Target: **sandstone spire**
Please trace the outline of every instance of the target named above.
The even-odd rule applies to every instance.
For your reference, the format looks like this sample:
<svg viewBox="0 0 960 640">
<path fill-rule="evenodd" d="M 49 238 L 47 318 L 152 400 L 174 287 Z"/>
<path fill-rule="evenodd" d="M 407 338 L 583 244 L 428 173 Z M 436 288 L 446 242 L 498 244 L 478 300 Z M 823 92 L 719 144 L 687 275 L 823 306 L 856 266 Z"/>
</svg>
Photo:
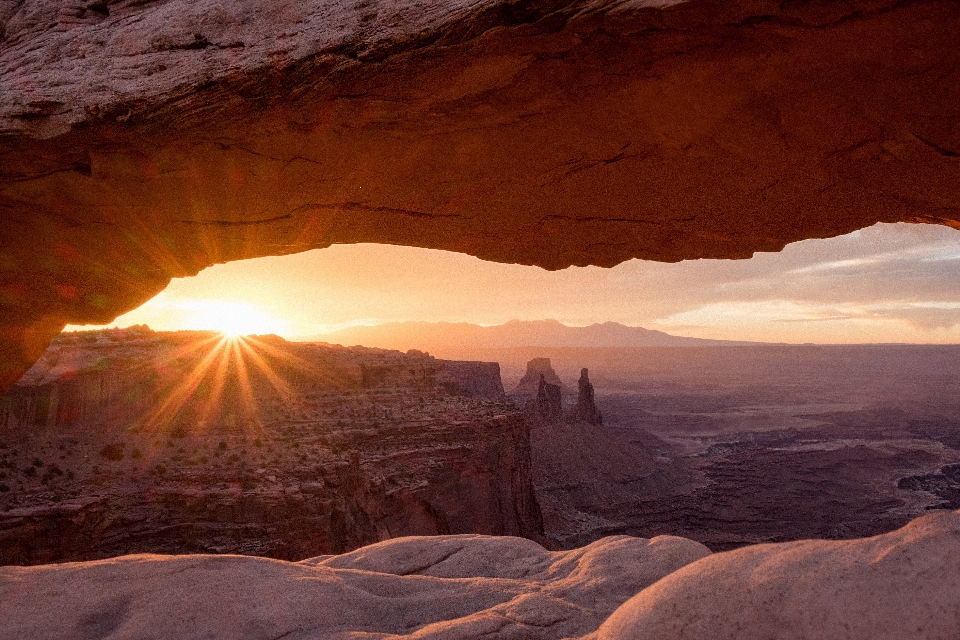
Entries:
<svg viewBox="0 0 960 640">
<path fill-rule="evenodd" d="M 527 369 L 525 374 L 518 384 L 510 393 L 510 395 L 531 398 L 538 392 L 539 381 L 543 378 L 546 383 L 560 387 L 561 394 L 568 392 L 564 385 L 552 367 L 551 362 L 549 358 L 534 358 L 527 362 Z"/>
<path fill-rule="evenodd" d="M 556 422 L 562 417 L 562 400 L 561 387 L 550 383 L 546 381 L 544 374 L 540 374 L 538 390 L 536 397 L 531 399 L 527 404 L 525 408 L 526 412 L 534 415 L 546 422 Z"/>
<path fill-rule="evenodd" d="M 595 403 L 593 386 L 588 377 L 588 368 L 582 368 L 580 377 L 578 383 L 578 400 L 569 417 L 571 422 L 585 422 L 597 425 L 602 424 L 602 416 Z"/>
</svg>

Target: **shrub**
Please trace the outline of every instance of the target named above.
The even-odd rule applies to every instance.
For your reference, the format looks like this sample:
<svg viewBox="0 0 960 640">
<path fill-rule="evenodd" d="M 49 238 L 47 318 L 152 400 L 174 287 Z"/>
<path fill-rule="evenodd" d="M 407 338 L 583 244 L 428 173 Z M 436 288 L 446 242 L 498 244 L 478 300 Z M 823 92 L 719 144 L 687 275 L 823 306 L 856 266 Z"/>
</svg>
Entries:
<svg viewBox="0 0 960 640">
<path fill-rule="evenodd" d="M 106 459 L 113 461 L 118 461 L 125 457 L 121 446 L 114 444 L 109 444 L 100 450 L 99 454 Z"/>
<path fill-rule="evenodd" d="M 139 449 L 134 449 L 134 450 L 130 456 L 134 459 L 138 459 L 142 458 L 143 454 L 142 453 Z"/>
</svg>

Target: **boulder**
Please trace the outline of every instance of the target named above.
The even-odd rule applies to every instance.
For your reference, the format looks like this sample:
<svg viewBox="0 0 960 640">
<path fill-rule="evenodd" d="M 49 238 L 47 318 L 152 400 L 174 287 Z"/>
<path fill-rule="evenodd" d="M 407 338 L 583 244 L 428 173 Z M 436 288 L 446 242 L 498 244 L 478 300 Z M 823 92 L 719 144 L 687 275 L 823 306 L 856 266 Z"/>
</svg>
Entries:
<svg viewBox="0 0 960 640">
<path fill-rule="evenodd" d="M 875 537 L 845 541 L 812 540 L 778 544 L 757 545 L 714 555 L 679 571 L 644 590 L 617 610 L 600 628 L 594 640 L 680 640 L 709 638 L 713 640 L 905 640 L 946 640 L 958 637 L 960 626 L 960 512 L 943 512 L 919 518 L 901 529 Z"/>
</svg>

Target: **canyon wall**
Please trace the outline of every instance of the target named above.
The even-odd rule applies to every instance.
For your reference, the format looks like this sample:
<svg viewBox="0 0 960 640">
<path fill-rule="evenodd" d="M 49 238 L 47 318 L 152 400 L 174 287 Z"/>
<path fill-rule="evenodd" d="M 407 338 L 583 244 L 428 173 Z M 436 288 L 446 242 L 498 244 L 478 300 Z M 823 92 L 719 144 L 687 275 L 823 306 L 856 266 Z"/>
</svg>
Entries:
<svg viewBox="0 0 960 640">
<path fill-rule="evenodd" d="M 155 295 L 171 280 L 216 263 L 353 242 L 393 243 L 465 252 L 485 259 L 562 268 L 572 264 L 610 266 L 633 257 L 666 261 L 699 258 L 744 258 L 797 240 L 842 234 L 884 220 L 958 225 L 960 105 L 957 101 L 960 6 L 951 0 L 808 2 L 761 0 L 616 1 L 612 0 L 451 0 L 335 3 L 313 0 L 266 12 L 256 0 L 68 3 L 62 0 L 24 0 L 0 10 L 0 282 L 0 386 L 17 380 L 65 323 L 104 323 Z"/>
<path fill-rule="evenodd" d="M 542 541 L 542 521 L 531 483 L 529 428 L 521 415 L 503 400 L 496 363 L 453 363 L 446 378 L 447 364 L 424 354 L 294 343 L 268 337 L 226 345 L 216 336 L 200 332 L 161 334 L 136 329 L 65 335 L 0 402 L 0 564 L 31 564 L 99 558 L 138 552 L 241 553 L 293 560 L 350 549 L 397 536 L 472 533 L 523 536 Z"/>
</svg>

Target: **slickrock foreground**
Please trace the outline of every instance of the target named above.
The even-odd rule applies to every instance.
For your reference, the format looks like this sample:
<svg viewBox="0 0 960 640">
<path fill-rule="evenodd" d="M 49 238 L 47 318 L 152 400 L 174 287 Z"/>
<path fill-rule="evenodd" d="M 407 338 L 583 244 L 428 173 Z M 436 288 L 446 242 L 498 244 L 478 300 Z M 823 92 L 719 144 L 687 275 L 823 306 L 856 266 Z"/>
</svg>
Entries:
<svg viewBox="0 0 960 640">
<path fill-rule="evenodd" d="M 669 261 L 699 258 L 742 258 L 802 239 L 842 234 L 882 221 L 930 222 L 958 226 L 960 197 L 959 4 L 951 0 L 799 2 L 768 0 L 397 0 L 386 2 L 311 0 L 273 4 L 258 0 L 124 1 L 23 0 L 0 8 L 0 388 L 15 382 L 66 323 L 105 323 L 154 296 L 171 280 L 219 262 L 357 242 L 381 242 L 465 252 L 485 259 L 562 268 L 573 264 L 611 266 L 632 257 Z"/>
<path fill-rule="evenodd" d="M 0 639 L 92 638 L 156 638 L 246 640 L 305 640 L 349 638 L 431 638 L 552 640 L 591 632 L 624 600 L 667 574 L 710 553 L 702 545 L 682 538 L 660 537 L 650 540 L 625 537 L 607 538 L 576 551 L 548 552 L 534 542 L 518 537 L 455 536 L 402 538 L 373 545 L 345 555 L 317 558 L 294 563 L 241 556 L 167 556 L 141 555 L 94 562 L 28 568 L 0 567 Z"/>
<path fill-rule="evenodd" d="M 754 546 L 714 555 L 675 573 L 642 592 L 618 609 L 599 630 L 595 640 L 766 640 L 955 640 L 960 634 L 960 512 L 932 514 L 916 520 L 901 529 L 876 537 L 847 541 L 805 541 Z"/>
<path fill-rule="evenodd" d="M 592 640 L 908 640 L 955 640 L 960 630 L 960 512 L 923 517 L 900 530 L 873 538 L 839 542 L 809 541 L 758 546 L 712 555 L 700 544 L 680 538 L 607 537 L 577 551 L 549 552 L 530 540 L 467 535 L 405 538 L 379 543 L 341 556 L 325 556 L 296 563 L 242 556 L 131 556 L 87 563 L 0 568 L 0 639 L 105 638 L 116 640 L 148 637 L 191 639 L 300 640 L 361 638 L 554 640 L 577 637 Z"/>
</svg>

